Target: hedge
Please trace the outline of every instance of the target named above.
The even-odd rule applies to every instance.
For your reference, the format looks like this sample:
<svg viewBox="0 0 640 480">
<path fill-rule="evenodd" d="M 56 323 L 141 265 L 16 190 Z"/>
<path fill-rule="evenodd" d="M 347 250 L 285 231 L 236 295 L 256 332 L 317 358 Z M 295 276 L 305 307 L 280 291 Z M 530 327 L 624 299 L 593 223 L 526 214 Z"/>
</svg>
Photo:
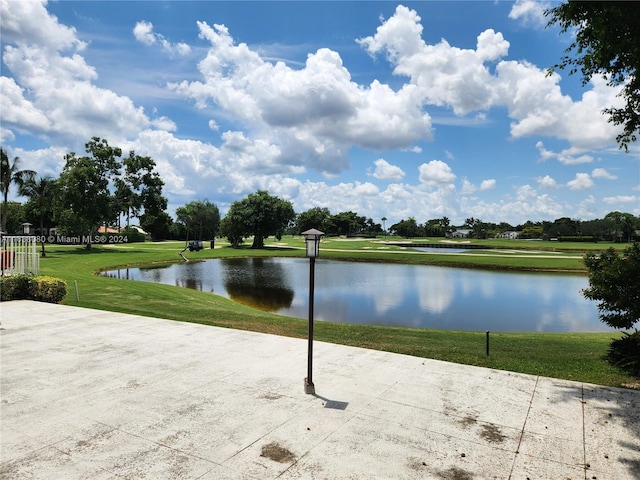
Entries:
<svg viewBox="0 0 640 480">
<path fill-rule="evenodd" d="M 0 301 L 20 300 L 21 299 L 33 300 L 51 303 L 59 303 L 65 297 L 67 290 L 66 282 L 57 278 L 46 276 L 39 276 L 19 274 L 0 278 Z"/>
</svg>

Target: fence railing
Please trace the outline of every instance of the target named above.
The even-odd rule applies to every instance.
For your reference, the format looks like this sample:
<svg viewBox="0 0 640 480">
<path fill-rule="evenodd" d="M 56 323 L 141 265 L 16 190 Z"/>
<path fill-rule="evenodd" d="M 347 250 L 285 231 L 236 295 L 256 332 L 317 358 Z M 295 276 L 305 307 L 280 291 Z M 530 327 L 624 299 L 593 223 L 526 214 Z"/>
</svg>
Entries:
<svg viewBox="0 0 640 480">
<path fill-rule="evenodd" d="M 18 274 L 39 274 L 39 258 L 37 248 L 36 237 L 32 236 L 1 236 L 0 267 L 1 275 L 6 276 Z"/>
</svg>

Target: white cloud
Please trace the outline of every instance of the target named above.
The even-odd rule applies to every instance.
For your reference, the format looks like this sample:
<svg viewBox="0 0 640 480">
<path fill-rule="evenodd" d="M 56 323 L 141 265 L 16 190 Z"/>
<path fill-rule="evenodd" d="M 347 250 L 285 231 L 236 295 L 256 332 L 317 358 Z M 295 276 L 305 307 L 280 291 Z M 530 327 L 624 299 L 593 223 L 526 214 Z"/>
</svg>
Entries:
<svg viewBox="0 0 640 480">
<path fill-rule="evenodd" d="M 421 183 L 429 185 L 441 186 L 451 184 L 456 179 L 456 175 L 452 172 L 450 168 L 446 163 L 439 160 L 433 160 L 428 163 L 421 164 L 419 170 L 419 178 Z"/>
<path fill-rule="evenodd" d="M 395 65 L 394 74 L 409 77 L 411 85 L 415 86 L 414 97 L 420 101 L 439 106 L 450 106 L 456 114 L 463 115 L 472 111 L 489 108 L 495 101 L 495 91 L 492 87 L 491 74 L 484 61 L 494 61 L 508 53 L 509 44 L 500 33 L 490 29 L 478 34 L 476 50 L 453 48 L 444 38 L 437 45 L 427 45 L 421 37 L 422 31 L 421 19 L 416 12 L 403 6 L 397 6 L 395 15 L 378 27 L 376 34 L 357 41 L 373 56 L 381 52 L 385 52 L 388 60 Z"/>
<path fill-rule="evenodd" d="M 485 191 L 489 190 L 494 189 L 497 183 L 495 179 L 487 179 L 482 181 L 478 187 L 465 178 L 462 181 L 462 187 L 460 193 L 464 195 L 465 194 L 470 194 L 474 193 L 479 190 L 481 191 Z"/>
<path fill-rule="evenodd" d="M 609 204 L 618 203 L 629 203 L 636 202 L 636 203 L 640 202 L 640 197 L 631 195 L 617 195 L 619 196 L 608 197 L 604 197 L 603 200 L 604 202 Z"/>
<path fill-rule="evenodd" d="M 170 54 L 177 54 L 181 56 L 188 55 L 191 51 L 190 46 L 181 42 L 173 44 L 167 40 L 163 35 L 153 32 L 153 26 L 152 22 L 138 21 L 133 29 L 133 33 L 137 41 L 149 46 L 159 43 L 164 50 Z"/>
<path fill-rule="evenodd" d="M 463 198 L 460 203 L 459 210 L 465 212 L 466 217 L 471 216 L 489 221 L 497 221 L 506 219 L 513 224 L 522 223 L 532 218 L 541 219 L 556 219 L 565 212 L 563 205 L 548 194 L 539 194 L 531 185 L 524 185 L 517 188 L 514 197 L 508 197 L 498 202 L 487 202 L 475 199 Z"/>
<path fill-rule="evenodd" d="M 382 180 L 400 181 L 405 175 L 405 172 L 401 168 L 394 165 L 389 164 L 385 159 L 379 159 L 374 162 L 375 166 L 375 170 L 371 175 L 376 178 Z"/>
<path fill-rule="evenodd" d="M 271 137 L 271 142 L 280 146 L 283 162 L 302 161 L 304 165 L 333 175 L 348 167 L 347 152 L 351 145 L 374 149 L 410 148 L 413 142 L 431 138 L 431 125 L 429 116 L 421 111 L 421 106 L 415 99 L 411 88 L 400 88 L 397 92 L 376 80 L 367 88 L 353 82 L 338 53 L 325 48 L 308 55 L 304 68 L 295 70 L 281 62 L 269 63 L 245 44 L 235 44 L 226 26 L 199 22 L 200 37 L 209 41 L 211 46 L 207 55 L 198 65 L 204 81 L 172 83 L 168 87 L 181 95 L 193 99 L 200 108 L 215 104 L 238 119 L 248 129 L 263 132 Z"/>
<path fill-rule="evenodd" d="M 509 19 L 520 20 L 525 24 L 536 26 L 546 26 L 547 20 L 544 15 L 545 10 L 550 7 L 550 3 L 546 1 L 534 0 L 516 0 L 509 14 Z"/>
<path fill-rule="evenodd" d="M 164 116 L 151 120 L 151 124 L 156 128 L 160 130 L 173 131 L 177 130 L 176 124 L 170 119 Z"/>
<path fill-rule="evenodd" d="M 471 182 L 467 179 L 465 177 L 462 181 L 462 187 L 460 191 L 460 193 L 464 195 L 471 194 L 475 193 L 477 191 L 477 187 Z"/>
<path fill-rule="evenodd" d="M 537 180 L 538 184 L 541 188 L 548 189 L 553 189 L 558 188 L 558 184 L 557 183 L 551 176 L 547 175 L 543 176 L 545 177 L 539 178 Z"/>
<path fill-rule="evenodd" d="M 81 51 L 86 47 L 86 43 L 78 39 L 74 28 L 61 25 L 55 16 L 50 15 L 45 8 L 47 0 L 33 1 L 21 1 L 1 0 L 0 27 L 2 31 L 3 42 L 16 42 L 22 49 L 28 45 L 33 46 L 37 45 L 41 48 L 46 48 L 50 51 L 69 50 Z"/>
<path fill-rule="evenodd" d="M 2 1 L 1 5 L 3 37 L 7 28 L 7 38 L 15 38 L 15 45 L 6 45 L 3 54 L 3 62 L 14 78 L 2 77 L 2 103 L 3 129 L 26 131 L 40 138 L 67 141 L 76 146 L 79 137 L 84 141 L 94 136 L 106 138 L 116 144 L 124 141 L 127 135 L 132 135 L 149 126 L 150 122 L 141 107 L 136 107 L 128 97 L 120 96 L 109 90 L 97 87 L 90 82 L 98 78 L 94 67 L 88 65 L 79 53 L 86 45 L 75 37 L 75 30 L 58 24 L 57 19 L 49 14 L 42 3 Z"/>
<path fill-rule="evenodd" d="M 602 168 L 595 168 L 592 172 L 591 176 L 594 178 L 599 178 L 611 180 L 616 180 L 618 177 L 608 172 L 606 169 Z"/>
<path fill-rule="evenodd" d="M 141 21 L 136 23 L 133 32 L 136 39 L 146 45 L 153 45 L 156 41 L 156 37 L 153 32 L 153 25 L 149 22 Z"/>
<path fill-rule="evenodd" d="M 567 186 L 572 190 L 580 191 L 581 190 L 585 190 L 593 187 L 594 183 L 588 173 L 577 173 L 575 179 L 567 182 Z"/>
<path fill-rule="evenodd" d="M 558 152 L 554 152 L 545 148 L 542 142 L 538 140 L 536 147 L 540 154 L 541 161 L 545 161 L 551 159 L 556 159 L 560 163 L 564 165 L 573 165 L 586 163 L 590 163 L 594 160 L 592 156 L 584 154 L 581 154 L 581 150 L 575 148 L 571 148 Z"/>
<path fill-rule="evenodd" d="M 614 142 L 617 130 L 601 112 L 606 106 L 621 106 L 622 99 L 617 96 L 621 88 L 608 87 L 604 79 L 595 76 L 590 83 L 591 89 L 584 92 L 581 99 L 575 102 L 568 96 L 562 93 L 559 84 L 561 77 L 556 73 L 548 76 L 546 70 L 524 61 L 509 61 L 500 59 L 508 54 L 509 45 L 500 32 L 488 29 L 478 35 L 476 49 L 462 49 L 452 46 L 444 39 L 433 45 L 426 44 L 422 38 L 421 20 L 416 12 L 403 6 L 398 6 L 394 15 L 377 28 L 375 35 L 363 38 L 358 41 L 372 56 L 382 52 L 394 66 L 394 74 L 408 77 L 415 88 L 412 94 L 414 98 L 428 105 L 449 106 L 456 115 L 485 110 L 495 106 L 505 106 L 512 120 L 511 135 L 515 138 L 536 135 L 542 135 L 568 140 L 573 147 L 558 155 L 559 161 L 568 164 L 584 163 L 592 160 L 579 154 L 589 149 L 607 147 Z M 532 18 L 540 15 L 542 4 L 521 1 L 516 3 L 511 13 L 512 18 Z M 489 67 L 495 61 L 495 74 Z"/>
<path fill-rule="evenodd" d="M 483 191 L 490 190 L 495 188 L 497 183 L 495 179 L 486 179 L 481 182 L 480 186 L 480 190 Z"/>
</svg>

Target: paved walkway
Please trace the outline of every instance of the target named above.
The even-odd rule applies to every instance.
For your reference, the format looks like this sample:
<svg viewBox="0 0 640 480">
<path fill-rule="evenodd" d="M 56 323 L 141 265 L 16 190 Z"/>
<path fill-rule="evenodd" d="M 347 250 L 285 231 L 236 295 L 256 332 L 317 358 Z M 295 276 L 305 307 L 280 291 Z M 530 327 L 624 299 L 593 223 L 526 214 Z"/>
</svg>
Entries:
<svg viewBox="0 0 640 480">
<path fill-rule="evenodd" d="M 0 304 L 1 336 L 1 408 L 0 479 L 202 479 L 434 479 L 441 480 L 514 479 L 632 480 L 640 478 L 640 391 L 609 388 L 316 342 L 314 348 L 315 396 L 304 394 L 307 344 L 302 340 L 45 303 L 14 301 Z"/>
</svg>

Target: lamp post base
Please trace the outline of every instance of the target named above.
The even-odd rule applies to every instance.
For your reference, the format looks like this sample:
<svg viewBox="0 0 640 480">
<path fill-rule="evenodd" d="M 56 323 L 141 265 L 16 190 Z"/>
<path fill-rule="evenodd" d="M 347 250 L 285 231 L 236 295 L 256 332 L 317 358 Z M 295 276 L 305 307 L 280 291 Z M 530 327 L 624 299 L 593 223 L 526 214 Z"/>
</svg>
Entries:
<svg viewBox="0 0 640 480">
<path fill-rule="evenodd" d="M 314 384 L 309 382 L 307 377 L 304 380 L 304 390 L 305 394 L 315 394 L 315 388 Z"/>
</svg>

